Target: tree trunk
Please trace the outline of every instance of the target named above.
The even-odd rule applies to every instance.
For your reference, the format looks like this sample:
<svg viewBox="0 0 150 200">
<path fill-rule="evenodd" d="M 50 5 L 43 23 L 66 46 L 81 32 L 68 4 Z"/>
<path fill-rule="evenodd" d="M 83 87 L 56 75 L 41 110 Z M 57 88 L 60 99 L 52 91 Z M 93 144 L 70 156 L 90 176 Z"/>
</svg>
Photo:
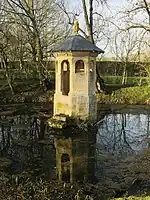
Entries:
<svg viewBox="0 0 150 200">
<path fill-rule="evenodd" d="M 126 67 L 127 63 L 125 63 L 123 69 L 122 83 L 122 85 L 125 85 L 127 81 L 127 68 L 126 70 L 127 66 Z"/>
<path fill-rule="evenodd" d="M 88 15 L 87 8 L 85 0 L 82 0 L 83 11 L 84 13 L 84 17 L 86 25 L 87 33 L 88 40 L 92 42 L 94 45 L 93 32 L 93 0 L 89 0 L 89 18 Z"/>
<path fill-rule="evenodd" d="M 84 17 L 86 25 L 87 33 L 88 40 L 94 44 L 93 31 L 93 0 L 89 0 L 89 17 L 88 14 L 87 10 L 86 1 L 84 0 L 82 0 L 83 11 L 84 13 Z M 97 76 L 96 83 L 96 87 L 99 92 L 102 92 L 104 89 L 104 82 L 102 78 L 101 79 L 99 72 L 98 74 L 98 69 L 96 64 L 96 72 Z M 97 86 L 97 85 L 99 84 L 100 88 L 99 90 Z"/>
<path fill-rule="evenodd" d="M 5 57 L 2 53 L 2 58 L 1 56 L 2 60 L 3 64 L 4 62 L 5 73 L 7 80 L 9 86 L 11 91 L 12 95 L 14 95 L 14 90 L 12 85 L 11 84 L 11 79 L 9 78 L 8 69 L 7 62 Z"/>
<path fill-rule="evenodd" d="M 88 32 L 90 42 L 91 41 L 94 45 L 93 31 L 93 0 L 89 0 L 89 18 L 90 24 L 89 22 L 90 26 Z"/>
</svg>

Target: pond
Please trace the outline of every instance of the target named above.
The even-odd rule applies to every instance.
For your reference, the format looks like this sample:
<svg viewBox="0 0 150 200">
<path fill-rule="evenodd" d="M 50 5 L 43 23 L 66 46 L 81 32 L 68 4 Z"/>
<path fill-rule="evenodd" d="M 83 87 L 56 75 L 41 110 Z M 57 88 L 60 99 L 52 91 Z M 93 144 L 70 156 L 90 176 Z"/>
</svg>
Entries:
<svg viewBox="0 0 150 200">
<path fill-rule="evenodd" d="M 148 147 L 148 141 L 150 134 L 150 114 L 133 114 L 129 113 L 125 114 L 124 113 L 122 114 L 109 114 L 105 116 L 103 120 L 102 120 L 98 123 L 97 142 L 99 148 L 108 152 L 113 152 L 118 153 L 124 155 L 130 155 L 135 154 L 142 150 L 143 149 Z"/>
<path fill-rule="evenodd" d="M 72 161 L 73 159 L 75 171 L 71 178 L 74 180 L 80 179 L 81 175 L 84 179 L 89 175 L 82 173 L 85 172 L 87 167 L 91 176 L 95 175 L 98 179 L 106 176 L 107 170 L 106 162 L 113 156 L 119 156 L 120 159 L 139 154 L 145 149 L 148 148 L 148 144 L 150 132 L 150 113 L 149 108 L 145 107 L 137 106 L 133 108 L 124 106 L 120 107 L 113 106 L 110 108 L 104 105 L 99 114 L 99 119 L 95 124 L 95 129 L 90 132 L 88 137 L 84 134 L 80 133 L 75 136 L 65 138 L 64 136 L 56 137 L 55 131 L 47 125 L 47 118 L 39 116 L 35 113 L 11 116 L 7 115 L 8 116 L 1 115 L 0 122 L 0 149 L 1 157 L 8 157 L 12 162 L 8 172 L 15 173 L 19 173 L 25 170 L 28 170 L 36 176 L 43 176 L 52 179 L 56 179 L 56 169 L 59 177 L 61 180 L 62 175 L 59 171 L 60 165 L 63 170 L 68 172 L 70 170 L 68 162 Z M 114 162 L 113 167 L 117 164 Z M 105 154 L 105 161 L 103 160 Z M 70 149 L 72 150 L 70 154 Z M 66 162 L 66 158 L 68 158 Z"/>
</svg>

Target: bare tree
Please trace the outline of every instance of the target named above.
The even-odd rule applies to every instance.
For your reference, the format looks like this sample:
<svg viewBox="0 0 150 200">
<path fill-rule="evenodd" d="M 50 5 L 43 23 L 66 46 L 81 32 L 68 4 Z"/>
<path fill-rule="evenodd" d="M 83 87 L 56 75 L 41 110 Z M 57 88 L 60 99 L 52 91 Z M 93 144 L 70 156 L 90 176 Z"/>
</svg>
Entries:
<svg viewBox="0 0 150 200">
<path fill-rule="evenodd" d="M 3 66 L 5 70 L 5 76 L 7 80 L 9 86 L 12 94 L 14 94 L 14 90 L 12 85 L 11 83 L 11 79 L 9 75 L 8 68 L 8 61 L 6 48 L 8 47 L 8 43 L 9 41 L 7 37 L 4 32 L 0 31 L 0 40 L 1 38 L 0 47 L 0 59 L 2 64 L 1 65 L 3 64 Z"/>
<path fill-rule="evenodd" d="M 24 0 L 7 0 L 7 5 L 6 3 L 4 9 L 8 16 L 8 23 L 11 24 L 11 32 L 16 32 L 13 30 L 17 30 L 16 37 L 18 39 L 20 52 L 20 62 L 21 64 L 25 55 L 27 60 L 32 60 L 34 68 L 36 67 L 36 71 L 39 72 L 39 78 L 41 78 L 44 73 L 45 65 L 44 67 L 43 62 L 47 57 L 49 52 L 54 44 L 58 41 L 62 39 L 65 35 L 68 29 L 68 27 L 61 29 L 63 25 L 63 17 L 62 12 L 56 4 L 54 0 L 45 0 L 41 1 L 29 0 L 28 1 Z"/>
<path fill-rule="evenodd" d="M 9 74 L 8 63 L 8 54 L 9 52 L 7 51 L 11 51 L 10 45 L 11 47 L 11 42 L 12 36 L 9 30 L 9 24 L 4 23 L 6 22 L 6 16 L 4 11 L 3 10 L 4 2 L 1 2 L 0 7 L 1 20 L 0 21 L 0 55 L 1 67 L 4 68 L 5 72 L 5 76 L 7 80 L 7 82 L 10 88 L 12 94 L 14 94 L 14 90 L 11 82 L 11 78 Z"/>
<path fill-rule="evenodd" d="M 143 29 L 147 32 L 150 32 L 150 2 L 146 0 L 139 0 L 141 1 L 135 0 L 132 1 L 130 0 L 128 8 L 124 11 L 124 14 L 126 18 L 126 29 Z"/>
<path fill-rule="evenodd" d="M 124 9 L 123 13 L 124 21 L 124 30 L 136 30 L 139 34 L 139 40 L 138 38 L 139 46 L 137 60 L 137 61 L 142 62 L 143 62 L 141 67 L 145 70 L 148 76 L 149 76 L 149 65 L 142 61 L 145 61 L 145 59 L 143 59 L 143 55 L 147 53 L 145 53 L 149 48 L 150 46 L 148 40 L 149 42 L 150 30 L 150 2 L 147 0 L 139 0 L 141 1 L 135 0 L 132 1 L 130 0 L 128 4 L 128 7 Z M 149 62 L 149 56 L 146 56 L 146 62 Z"/>
<path fill-rule="evenodd" d="M 137 61 L 138 50 L 138 46 L 139 42 L 137 33 L 130 30 L 126 31 L 119 31 L 118 29 L 118 33 L 116 30 L 114 38 L 112 38 L 112 53 L 114 54 L 117 61 L 121 61 L 123 69 L 122 78 L 122 85 L 126 84 L 127 80 L 127 76 L 128 76 L 127 72 L 127 68 L 128 64 L 131 60 L 133 62 Z"/>
<path fill-rule="evenodd" d="M 102 15 L 102 10 L 104 5 L 107 6 L 107 0 L 87 0 L 89 1 L 83 0 L 78 0 L 78 5 L 80 5 L 81 6 L 75 9 L 71 10 L 70 11 L 67 7 L 67 4 L 65 0 L 58 0 L 57 4 L 63 11 L 66 15 L 68 20 L 68 24 L 73 25 L 74 21 L 74 19 L 82 15 L 83 13 L 85 28 L 80 26 L 80 32 L 89 40 L 93 43 L 95 43 L 95 42 L 99 36 L 100 35 L 102 35 L 108 38 L 108 37 L 105 32 L 104 26 L 106 26 L 106 24 L 104 24 L 105 19 L 103 18 L 106 17 Z M 99 22 L 98 26 L 100 26 L 100 22 L 103 27 L 102 31 L 98 30 L 97 23 Z"/>
</svg>

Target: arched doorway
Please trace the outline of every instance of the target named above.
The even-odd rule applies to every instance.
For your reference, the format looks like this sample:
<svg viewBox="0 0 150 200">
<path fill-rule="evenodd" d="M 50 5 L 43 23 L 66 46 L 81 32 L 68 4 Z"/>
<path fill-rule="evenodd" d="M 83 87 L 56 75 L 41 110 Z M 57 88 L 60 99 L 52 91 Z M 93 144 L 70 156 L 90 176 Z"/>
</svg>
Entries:
<svg viewBox="0 0 150 200">
<path fill-rule="evenodd" d="M 70 69 L 68 60 L 64 60 L 63 62 L 62 60 L 61 67 L 61 87 L 62 95 L 68 95 L 68 94 L 70 90 Z"/>
<path fill-rule="evenodd" d="M 62 181 L 66 182 L 70 182 L 70 159 L 68 154 L 62 154 L 61 159 L 61 169 L 62 177 Z"/>
</svg>

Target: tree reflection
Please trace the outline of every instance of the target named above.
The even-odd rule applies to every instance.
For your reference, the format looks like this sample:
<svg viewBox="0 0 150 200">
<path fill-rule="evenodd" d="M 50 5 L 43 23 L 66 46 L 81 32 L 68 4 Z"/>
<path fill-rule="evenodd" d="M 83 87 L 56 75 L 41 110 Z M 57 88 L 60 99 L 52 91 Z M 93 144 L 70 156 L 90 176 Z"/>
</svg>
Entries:
<svg viewBox="0 0 150 200">
<path fill-rule="evenodd" d="M 100 149 L 108 152 L 115 153 L 113 152 L 123 155 L 132 155 L 143 149 L 147 147 L 146 140 L 148 139 L 150 130 L 149 125 L 149 114 L 139 114 L 135 115 L 129 114 L 111 114 L 104 117 L 103 123 L 99 124 L 98 129 L 97 140 L 99 148 Z"/>
<path fill-rule="evenodd" d="M 23 166 L 27 168 L 32 166 L 33 165 L 37 165 L 34 167 L 36 170 L 41 167 L 42 171 L 46 168 L 48 172 L 50 167 L 55 166 L 55 156 L 52 157 L 51 154 L 55 154 L 55 149 L 53 143 L 53 138 L 49 133 L 53 131 L 46 125 L 46 119 L 42 118 L 39 118 L 33 115 L 17 115 L 15 116 L 1 116 L 0 119 L 0 157 L 10 157 L 15 166 L 16 165 L 15 163 L 19 162 L 21 167 L 21 171 L 23 170 Z M 15 170 L 13 165 L 13 167 L 14 172 Z M 49 156 L 46 155 L 49 153 Z"/>
</svg>

